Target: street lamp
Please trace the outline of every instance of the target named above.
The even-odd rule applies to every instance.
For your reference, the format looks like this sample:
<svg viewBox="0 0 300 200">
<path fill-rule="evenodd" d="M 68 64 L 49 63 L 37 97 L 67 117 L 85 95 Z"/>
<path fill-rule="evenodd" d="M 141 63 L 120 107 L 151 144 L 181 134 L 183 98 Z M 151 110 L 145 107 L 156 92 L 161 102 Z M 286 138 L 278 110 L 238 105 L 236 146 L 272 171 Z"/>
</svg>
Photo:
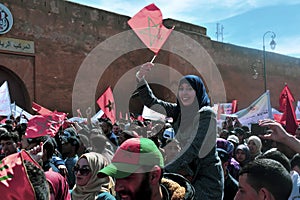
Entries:
<svg viewBox="0 0 300 200">
<path fill-rule="evenodd" d="M 267 89 L 267 84 L 266 69 L 266 65 L 265 60 L 266 56 L 265 45 L 265 36 L 268 34 L 270 34 L 272 39 L 270 43 L 270 46 L 272 50 L 274 50 L 276 46 L 276 41 L 275 43 L 274 39 L 276 36 L 276 34 L 272 31 L 268 31 L 264 33 L 263 38 L 263 61 L 264 77 L 264 89 L 265 93 Z"/>
</svg>

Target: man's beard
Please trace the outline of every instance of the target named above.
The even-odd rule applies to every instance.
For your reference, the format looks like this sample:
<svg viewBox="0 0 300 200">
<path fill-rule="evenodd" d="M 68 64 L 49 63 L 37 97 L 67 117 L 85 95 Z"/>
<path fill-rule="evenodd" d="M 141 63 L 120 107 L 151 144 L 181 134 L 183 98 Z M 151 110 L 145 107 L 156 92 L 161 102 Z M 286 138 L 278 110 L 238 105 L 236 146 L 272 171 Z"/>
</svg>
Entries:
<svg viewBox="0 0 300 200">
<path fill-rule="evenodd" d="M 137 191 L 133 193 L 130 191 L 122 191 L 121 193 L 129 196 L 131 200 L 151 200 L 152 195 L 152 191 L 149 182 L 150 173 L 146 173 L 144 176 L 142 181 Z"/>
<path fill-rule="evenodd" d="M 148 173 L 150 172 L 146 173 L 141 183 L 138 191 L 136 191 L 135 196 L 135 200 L 151 200 L 152 195 L 152 191 L 149 183 L 149 179 L 150 173 Z"/>
</svg>

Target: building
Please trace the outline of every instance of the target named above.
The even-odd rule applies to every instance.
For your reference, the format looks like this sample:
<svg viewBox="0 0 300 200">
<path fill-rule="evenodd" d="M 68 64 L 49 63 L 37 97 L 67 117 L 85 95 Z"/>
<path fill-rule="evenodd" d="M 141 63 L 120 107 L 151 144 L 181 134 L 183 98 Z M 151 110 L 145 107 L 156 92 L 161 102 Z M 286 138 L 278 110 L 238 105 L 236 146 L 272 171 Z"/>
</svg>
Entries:
<svg viewBox="0 0 300 200">
<path fill-rule="evenodd" d="M 127 24 L 130 17 L 121 15 L 60 0 L 44 0 L 40 1 L 30 0 L 3 0 L 2 4 L 8 8 L 13 16 L 13 25 L 10 31 L 0 36 L 0 84 L 8 80 L 12 101 L 31 112 L 31 102 L 36 102 L 52 110 L 57 110 L 69 113 L 71 117 L 79 107 L 82 111 L 91 106 L 95 110 L 99 109 L 95 102 L 108 86 L 112 86 L 118 110 L 124 112 L 133 111 L 138 113 L 141 109 L 138 98 L 134 96 L 135 82 L 135 75 L 139 65 L 152 59 L 154 54 L 141 42 Z M 214 102 L 229 102 L 234 99 L 238 99 L 239 109 L 245 108 L 264 92 L 263 71 L 261 62 L 256 64 L 256 69 L 259 74 L 256 80 L 252 78 L 253 66 L 257 60 L 262 60 L 262 51 L 214 41 L 206 35 L 206 28 L 172 19 L 166 19 L 163 24 L 169 28 L 175 26 L 174 30 L 155 60 L 157 66 L 148 78 L 157 96 L 170 100 L 175 100 L 176 81 L 180 75 L 194 73 L 203 77 Z M 296 99 L 300 99 L 298 87 L 300 83 L 300 59 L 266 52 L 268 89 L 271 93 L 271 105 L 277 109 L 279 94 L 287 82 Z"/>
</svg>

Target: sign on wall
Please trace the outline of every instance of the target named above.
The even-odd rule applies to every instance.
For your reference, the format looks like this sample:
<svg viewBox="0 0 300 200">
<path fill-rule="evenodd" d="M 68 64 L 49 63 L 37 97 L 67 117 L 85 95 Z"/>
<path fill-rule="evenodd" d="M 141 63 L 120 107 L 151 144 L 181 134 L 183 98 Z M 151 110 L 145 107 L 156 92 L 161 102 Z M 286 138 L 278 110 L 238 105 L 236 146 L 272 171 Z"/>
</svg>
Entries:
<svg viewBox="0 0 300 200">
<path fill-rule="evenodd" d="M 7 7 L 0 3 L 0 34 L 4 34 L 8 32 L 12 27 L 13 25 L 13 17 L 10 11 Z"/>
<path fill-rule="evenodd" d="M 34 48 L 34 42 L 32 41 L 18 39 L 12 38 L 0 37 L 0 50 L 3 50 L 17 52 L 33 54 L 35 53 Z"/>
</svg>

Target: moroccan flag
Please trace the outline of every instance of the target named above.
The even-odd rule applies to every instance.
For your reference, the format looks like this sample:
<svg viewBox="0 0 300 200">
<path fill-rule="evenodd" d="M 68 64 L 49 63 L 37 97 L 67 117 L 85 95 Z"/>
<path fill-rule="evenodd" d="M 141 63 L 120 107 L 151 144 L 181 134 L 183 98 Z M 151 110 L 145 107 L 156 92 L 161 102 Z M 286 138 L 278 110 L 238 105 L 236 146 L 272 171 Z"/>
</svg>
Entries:
<svg viewBox="0 0 300 200">
<path fill-rule="evenodd" d="M 294 135 L 296 130 L 298 126 L 298 123 L 296 118 L 295 111 L 293 107 L 294 98 L 292 94 L 287 85 L 286 85 L 281 93 L 281 96 L 279 97 L 283 97 L 281 103 L 283 103 L 279 106 L 283 106 L 284 105 L 286 107 L 282 107 L 284 111 L 281 118 L 280 123 L 284 125 L 287 132 Z"/>
<path fill-rule="evenodd" d="M 162 14 L 160 10 L 156 5 L 152 3 L 141 10 L 128 21 L 128 24 L 147 47 L 157 55 L 159 51 L 171 33 L 173 29 L 167 29 L 162 23 Z"/>
<path fill-rule="evenodd" d="M 237 111 L 237 100 L 232 100 L 232 109 L 231 114 L 238 112 Z"/>
<path fill-rule="evenodd" d="M 38 104 L 34 102 L 32 104 L 32 108 L 33 110 L 41 115 L 45 115 L 50 114 L 53 112 L 51 111 L 46 108 L 45 108 Z"/>
<path fill-rule="evenodd" d="M 104 93 L 100 97 L 97 101 L 97 105 L 98 104 L 100 108 L 104 113 L 112 122 L 113 125 L 116 121 L 116 114 L 115 103 L 112 91 L 110 87 L 108 87 Z"/>
<path fill-rule="evenodd" d="M 27 139 L 28 138 L 34 138 L 43 136 L 48 135 L 52 137 L 54 137 L 57 133 L 60 127 L 63 123 L 66 116 L 66 114 L 64 113 L 54 111 L 50 114 L 46 115 L 36 115 L 29 119 L 25 135 Z"/>
<path fill-rule="evenodd" d="M 284 88 L 280 94 L 279 101 L 279 111 L 284 112 L 285 112 L 287 101 L 288 97 L 291 101 L 292 102 L 296 101 L 295 100 L 287 84 L 286 84 Z"/>
<path fill-rule="evenodd" d="M 2 159 L 0 163 L 0 183 L 1 199 L 35 199 L 34 191 L 29 179 L 27 173 L 24 163 L 25 160 L 31 162 L 39 168 L 41 168 L 30 156 L 24 149 L 22 151 L 8 156 Z"/>
</svg>

